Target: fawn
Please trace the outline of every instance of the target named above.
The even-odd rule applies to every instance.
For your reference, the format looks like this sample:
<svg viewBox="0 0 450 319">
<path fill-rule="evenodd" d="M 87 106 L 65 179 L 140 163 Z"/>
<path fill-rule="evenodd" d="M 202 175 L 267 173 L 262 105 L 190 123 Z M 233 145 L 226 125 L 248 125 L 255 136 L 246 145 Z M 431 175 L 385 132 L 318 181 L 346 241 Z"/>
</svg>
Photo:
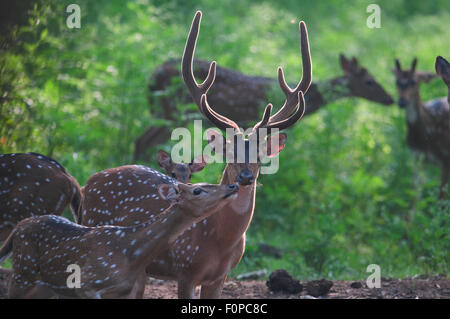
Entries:
<svg viewBox="0 0 450 319">
<path fill-rule="evenodd" d="M 417 61 L 415 57 L 409 70 L 402 70 L 399 60 L 396 58 L 394 71 L 399 96 L 398 105 L 402 108 L 406 108 L 407 134 L 407 142 L 410 148 L 416 151 L 423 152 L 428 160 L 438 163 L 441 167 L 441 183 L 439 195 L 439 199 L 445 198 L 444 189 L 447 183 L 450 170 L 450 115 L 449 104 L 447 98 L 441 98 L 425 102 L 421 100 L 419 89 L 419 83 L 429 81 L 436 75 L 431 73 L 416 71 Z"/>
<path fill-rule="evenodd" d="M 53 159 L 37 153 L 15 153 L 11 154 L 0 154 L 0 242 L 6 239 L 11 231 L 17 223 L 23 219 L 36 215 L 56 214 L 61 215 L 69 203 L 75 219 L 77 221 L 77 214 L 81 197 L 80 192 L 80 187 L 77 181 L 67 172 L 63 166 Z"/>
<path fill-rule="evenodd" d="M 166 172 L 167 175 L 183 183 L 190 183 L 191 178 L 193 173 L 199 172 L 206 166 L 206 162 L 207 158 L 204 156 L 200 156 L 194 159 L 191 163 L 187 164 L 181 163 L 174 163 L 171 158 L 169 154 L 165 151 L 159 150 L 157 155 L 158 163 Z"/>
<path fill-rule="evenodd" d="M 157 187 L 161 198 L 169 201 L 170 205 L 163 213 L 153 219 L 149 217 L 147 222 L 135 226 L 127 227 L 114 226 L 86 227 L 73 223 L 62 217 L 50 215 L 26 218 L 16 226 L 0 251 L 0 261 L 12 253 L 13 259 L 13 271 L 9 286 L 8 298 L 41 298 L 50 297 L 55 294 L 70 298 L 142 298 L 146 281 L 145 268 L 156 255 L 167 248 L 187 227 L 212 214 L 236 197 L 238 189 L 237 185 L 185 184 L 179 183 L 178 185 L 162 184 Z M 67 282 L 68 275 L 67 270 L 70 265 L 78 265 L 80 269 L 79 288 L 69 288 Z M 191 249 L 196 252 L 200 248 L 196 246 Z"/>
</svg>

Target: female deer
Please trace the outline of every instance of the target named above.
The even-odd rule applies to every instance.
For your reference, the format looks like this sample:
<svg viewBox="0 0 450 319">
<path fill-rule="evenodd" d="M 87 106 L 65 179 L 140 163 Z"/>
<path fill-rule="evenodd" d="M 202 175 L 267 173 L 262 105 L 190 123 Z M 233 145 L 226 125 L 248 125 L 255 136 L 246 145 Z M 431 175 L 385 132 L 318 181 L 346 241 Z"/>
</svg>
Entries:
<svg viewBox="0 0 450 319">
<path fill-rule="evenodd" d="M 427 72 L 416 71 L 417 59 L 414 59 L 410 70 L 402 70 L 399 60 L 395 60 L 395 68 L 393 71 L 396 77 L 396 82 L 399 96 L 398 105 L 402 108 L 406 108 L 406 118 L 408 130 L 407 135 L 407 144 L 414 150 L 424 153 L 427 159 L 437 163 L 441 168 L 441 183 L 439 197 L 441 200 L 445 195 L 444 188 L 447 183 L 450 170 L 450 113 L 449 104 L 447 98 L 441 98 L 425 102 L 423 102 L 420 96 L 419 87 L 420 82 L 429 82 L 435 75 Z"/>
</svg>

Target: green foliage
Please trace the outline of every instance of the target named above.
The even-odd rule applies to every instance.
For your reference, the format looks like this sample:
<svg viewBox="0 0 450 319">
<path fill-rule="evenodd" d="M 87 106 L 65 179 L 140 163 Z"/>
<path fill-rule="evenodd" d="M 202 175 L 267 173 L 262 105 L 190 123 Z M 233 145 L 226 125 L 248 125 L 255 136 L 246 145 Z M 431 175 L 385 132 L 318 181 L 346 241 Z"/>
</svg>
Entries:
<svg viewBox="0 0 450 319">
<path fill-rule="evenodd" d="M 148 77 L 157 66 L 170 58 L 180 58 L 194 11 L 200 8 L 204 13 L 200 39 L 197 45 L 196 57 L 217 61 L 220 65 L 251 74 L 275 77 L 278 64 L 284 67 L 288 82 L 297 82 L 300 72 L 297 24 L 300 18 L 306 21 L 310 38 L 315 80 L 341 75 L 337 54 L 355 55 L 388 91 L 395 96 L 394 79 L 391 70 L 396 56 L 406 65 L 417 55 L 420 69 L 433 71 L 435 56 L 448 54 L 450 8 L 448 1 L 411 1 L 401 0 L 381 1 L 382 29 L 366 28 L 366 7 L 372 1 L 307 1 L 289 0 L 261 2 L 246 0 L 220 2 L 211 0 L 193 1 L 114 1 L 108 0 L 78 1 L 82 11 L 81 29 L 68 29 L 65 24 L 67 6 L 71 1 L 42 0 L 30 5 L 23 23 L 0 36 L 0 153 L 34 151 L 57 158 L 82 184 L 95 172 L 131 162 L 135 140 L 150 125 L 160 125 L 161 121 L 150 117 L 147 96 Z M 243 260 L 232 274 L 263 268 L 286 268 L 301 279 L 328 276 L 335 278 L 365 278 L 367 264 L 379 263 L 383 275 L 404 276 L 419 273 L 448 273 L 449 229 L 449 201 L 435 201 L 439 185 L 439 169 L 414 156 L 405 144 L 406 130 L 404 112 L 395 106 L 384 107 L 358 99 L 344 99 L 304 119 L 288 132 L 287 146 L 280 155 L 280 169 L 276 175 L 260 176 L 254 219 L 247 235 L 247 249 Z M 422 87 L 422 98 L 426 100 L 447 94 L 447 89 L 439 78 Z M 194 181 L 218 182 L 223 166 L 214 164 L 195 176 Z M 279 260 L 264 256 L 256 248 L 261 241 L 283 249 L 283 258 Z M 274 92 L 270 102 L 281 106 L 282 96 Z M 182 115 L 193 105 L 177 105 Z M 167 150 L 174 144 L 169 142 L 161 147 Z M 144 164 L 157 167 L 156 161 Z"/>
</svg>

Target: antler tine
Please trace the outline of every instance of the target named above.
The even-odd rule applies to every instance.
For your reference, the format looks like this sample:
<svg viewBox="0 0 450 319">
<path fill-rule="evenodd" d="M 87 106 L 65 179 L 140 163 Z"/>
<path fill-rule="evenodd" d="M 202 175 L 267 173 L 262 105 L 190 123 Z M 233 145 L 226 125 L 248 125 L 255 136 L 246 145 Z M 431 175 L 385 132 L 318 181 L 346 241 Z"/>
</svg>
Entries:
<svg viewBox="0 0 450 319">
<path fill-rule="evenodd" d="M 196 81 L 193 72 L 193 59 L 197 40 L 199 32 L 201 19 L 202 15 L 201 11 L 196 11 L 186 43 L 182 59 L 182 76 L 185 83 L 194 100 L 201 112 L 205 116 L 218 127 L 224 129 L 228 127 L 238 129 L 238 125 L 231 120 L 217 113 L 209 107 L 202 107 L 202 96 L 206 94 L 214 82 L 216 71 L 216 61 L 211 62 L 206 79 L 199 85 Z M 222 123 L 218 125 L 217 123 Z M 206 95 L 205 100 L 206 102 Z"/>
<path fill-rule="evenodd" d="M 279 66 L 278 71 L 278 78 L 279 84 L 286 97 L 286 101 L 280 110 L 269 119 L 269 124 L 275 123 L 279 123 L 283 120 L 288 118 L 288 117 L 294 110 L 298 104 L 298 92 L 306 93 L 312 81 L 312 66 L 310 54 L 308 35 L 306 25 L 302 20 L 299 24 L 302 61 L 303 70 L 302 71 L 302 78 L 299 84 L 293 89 L 291 89 L 285 80 L 283 69 Z"/>
<path fill-rule="evenodd" d="M 283 130 L 293 125 L 299 120 L 303 117 L 305 110 L 305 104 L 304 95 L 302 91 L 299 91 L 297 96 L 298 102 L 295 104 L 299 105 L 294 114 L 293 114 L 289 117 L 283 120 L 277 122 L 271 123 L 270 123 L 264 127 L 268 129 L 268 134 L 270 134 L 270 130 L 273 129 Z"/>
<path fill-rule="evenodd" d="M 256 124 L 253 128 L 253 130 L 256 130 L 261 127 L 265 127 L 267 124 L 270 118 L 271 113 L 273 106 L 273 105 L 269 103 L 266 107 L 261 121 Z"/>
<path fill-rule="evenodd" d="M 207 101 L 206 94 L 201 95 L 200 106 L 201 111 L 211 123 L 212 123 L 218 128 L 225 131 L 228 128 L 232 128 L 238 131 L 240 131 L 238 125 L 234 122 L 226 118 L 221 116 L 214 111 L 212 110 Z"/>
<path fill-rule="evenodd" d="M 213 83 L 215 78 L 216 63 L 215 61 L 211 62 L 208 74 L 206 78 L 202 84 L 198 85 L 195 79 L 192 68 L 194 54 L 199 31 L 202 14 L 201 11 L 197 11 L 194 17 L 188 37 L 186 43 L 182 59 L 182 75 L 183 79 L 191 94 L 195 102 L 199 105 L 201 95 L 206 93 L 209 89 Z"/>
</svg>

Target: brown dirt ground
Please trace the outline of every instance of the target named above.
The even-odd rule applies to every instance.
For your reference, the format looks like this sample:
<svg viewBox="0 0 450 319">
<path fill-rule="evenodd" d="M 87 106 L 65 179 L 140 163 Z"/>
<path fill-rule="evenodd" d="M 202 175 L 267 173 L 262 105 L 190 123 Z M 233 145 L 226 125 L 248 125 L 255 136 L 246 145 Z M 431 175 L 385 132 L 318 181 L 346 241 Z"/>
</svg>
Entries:
<svg viewBox="0 0 450 319">
<path fill-rule="evenodd" d="M 431 277 L 433 278 L 411 279 L 398 279 L 382 278 L 380 289 L 368 289 L 365 282 L 361 281 L 362 288 L 351 288 L 352 281 L 333 281 L 333 285 L 327 295 L 320 297 L 325 299 L 377 299 L 381 298 L 394 299 L 450 299 L 450 280 L 442 277 Z M 231 299 L 290 299 L 311 298 L 304 288 L 301 293 L 297 294 L 274 293 L 267 289 L 265 281 L 244 281 L 228 280 L 224 286 L 222 298 Z M 177 287 L 175 282 L 169 281 L 163 281 L 150 279 L 145 291 L 145 298 L 176 298 Z"/>
<path fill-rule="evenodd" d="M 318 298 L 331 299 L 377 299 L 381 298 L 392 299 L 450 299 L 450 279 L 441 276 L 429 277 L 427 278 L 420 276 L 418 278 L 396 279 L 386 278 L 382 278 L 381 282 L 382 286 L 380 289 L 368 289 L 364 281 L 360 281 L 362 288 L 351 288 L 352 281 L 333 281 L 333 285 L 327 295 Z M 296 294 L 276 293 L 269 291 L 264 281 L 244 281 L 228 280 L 224 286 L 222 298 L 231 299 L 287 299 L 314 298 L 307 294 L 305 289 L 300 293 Z M 172 281 L 165 281 L 153 279 L 149 279 L 144 298 L 149 299 L 172 299 L 176 298 L 177 284 Z M 5 298 L 7 282 L 9 275 L 9 270 L 0 269 L 0 298 Z M 301 282 L 304 286 L 307 282 Z"/>
</svg>

